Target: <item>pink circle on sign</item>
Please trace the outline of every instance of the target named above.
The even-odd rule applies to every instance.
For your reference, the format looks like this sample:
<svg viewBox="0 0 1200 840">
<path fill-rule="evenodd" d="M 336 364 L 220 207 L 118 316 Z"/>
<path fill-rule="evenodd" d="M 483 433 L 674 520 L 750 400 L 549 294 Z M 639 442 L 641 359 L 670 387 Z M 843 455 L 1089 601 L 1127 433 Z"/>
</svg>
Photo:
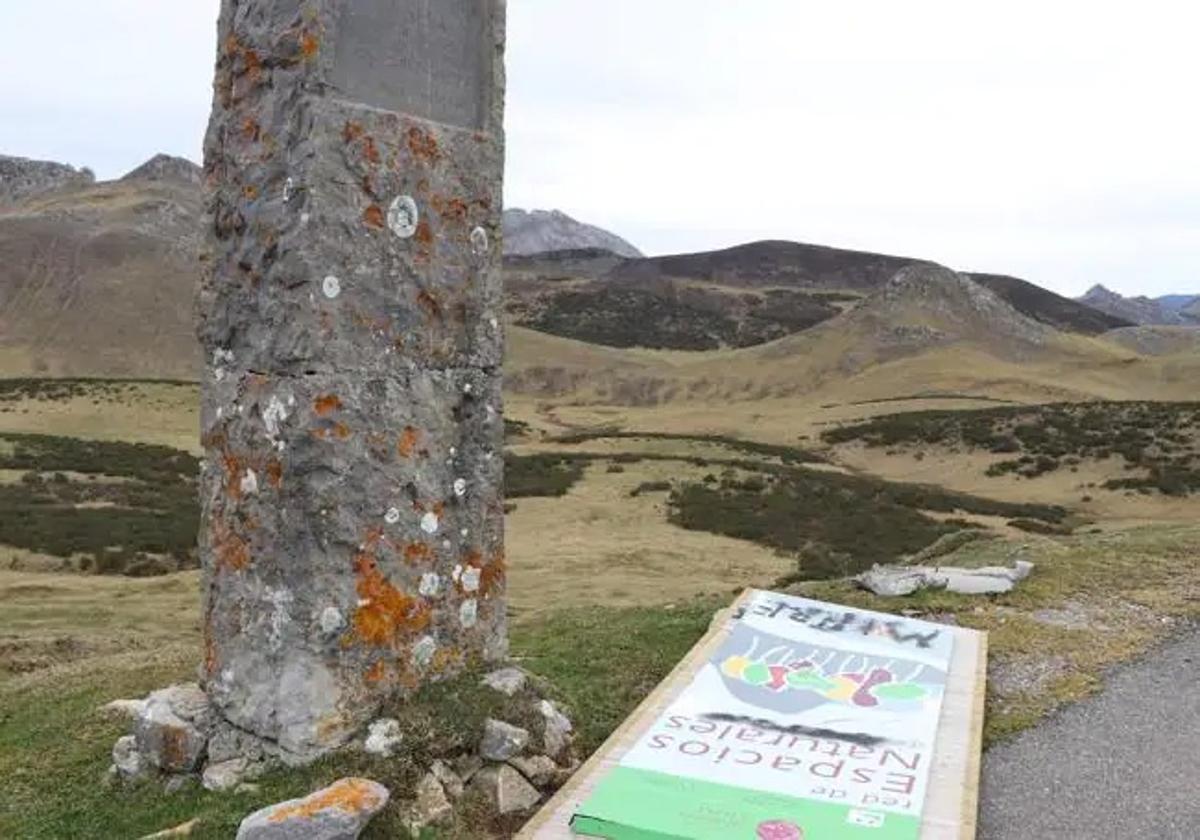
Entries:
<svg viewBox="0 0 1200 840">
<path fill-rule="evenodd" d="M 782 821 L 771 821 L 759 824 L 757 828 L 757 837 L 761 840 L 803 840 L 804 836 L 803 830 L 794 823 Z"/>
</svg>

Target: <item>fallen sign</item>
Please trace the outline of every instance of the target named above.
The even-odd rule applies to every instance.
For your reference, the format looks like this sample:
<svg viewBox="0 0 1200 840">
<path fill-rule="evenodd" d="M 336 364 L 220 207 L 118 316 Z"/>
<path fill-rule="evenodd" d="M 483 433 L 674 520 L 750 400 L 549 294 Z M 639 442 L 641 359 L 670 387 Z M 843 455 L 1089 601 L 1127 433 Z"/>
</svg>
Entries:
<svg viewBox="0 0 1200 840">
<path fill-rule="evenodd" d="M 751 589 L 715 619 L 708 633 L 518 836 L 530 840 L 587 837 L 634 840 L 970 840 L 975 834 L 986 659 L 986 637 L 983 633 Z"/>
</svg>

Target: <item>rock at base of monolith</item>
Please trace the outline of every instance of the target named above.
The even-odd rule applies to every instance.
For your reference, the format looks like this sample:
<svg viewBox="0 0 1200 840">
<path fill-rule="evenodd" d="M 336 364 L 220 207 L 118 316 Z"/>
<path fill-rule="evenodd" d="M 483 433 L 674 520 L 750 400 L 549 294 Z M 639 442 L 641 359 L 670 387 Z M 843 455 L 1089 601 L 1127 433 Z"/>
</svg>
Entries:
<svg viewBox="0 0 1200 840">
<path fill-rule="evenodd" d="M 356 840 L 373 817 L 388 803 L 389 789 L 373 781 L 359 778 L 345 778 L 304 798 L 287 801 L 264 808 L 246 817 L 239 826 L 235 840 Z"/>
<path fill-rule="evenodd" d="M 493 812 L 502 817 L 511 815 L 528 813 L 540 802 L 541 794 L 514 768 L 506 764 L 486 766 L 473 776 L 468 786 L 468 795 L 481 798 Z"/>
<path fill-rule="evenodd" d="M 408 808 L 403 820 L 412 837 L 419 837 L 425 829 L 447 822 L 453 815 L 454 809 L 442 784 L 434 773 L 430 772 L 423 777 L 415 789 L 415 799 Z"/>
<path fill-rule="evenodd" d="M 502 721 L 488 719 L 485 723 L 484 731 L 480 745 L 479 752 L 484 759 L 491 761 L 502 762 L 520 754 L 530 740 L 530 733 L 525 730 Z"/>
<path fill-rule="evenodd" d="M 147 763 L 166 773 L 189 773 L 197 770 L 204 756 L 213 721 L 207 697 L 197 685 L 177 685 L 153 693 L 147 697 L 135 718 L 134 729 L 137 751 Z"/>
</svg>

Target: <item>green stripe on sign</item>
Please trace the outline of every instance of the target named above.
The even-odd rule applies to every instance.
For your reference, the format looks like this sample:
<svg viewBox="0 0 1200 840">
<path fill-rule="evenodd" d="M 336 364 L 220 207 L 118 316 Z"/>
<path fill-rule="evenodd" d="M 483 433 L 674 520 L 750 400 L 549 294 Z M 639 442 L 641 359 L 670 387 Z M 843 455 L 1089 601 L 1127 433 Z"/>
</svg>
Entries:
<svg viewBox="0 0 1200 840">
<path fill-rule="evenodd" d="M 578 835 L 619 840 L 821 840 L 919 840 L 920 818 L 829 802 L 801 799 L 618 765 L 602 781 L 574 817 L 571 825 Z"/>
</svg>

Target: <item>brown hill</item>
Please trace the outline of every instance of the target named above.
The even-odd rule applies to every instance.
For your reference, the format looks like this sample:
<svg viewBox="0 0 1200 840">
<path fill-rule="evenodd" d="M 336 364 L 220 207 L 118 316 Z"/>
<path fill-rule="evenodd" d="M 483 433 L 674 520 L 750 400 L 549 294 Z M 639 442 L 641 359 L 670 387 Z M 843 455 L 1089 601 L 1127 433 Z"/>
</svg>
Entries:
<svg viewBox="0 0 1200 840">
<path fill-rule="evenodd" d="M 136 172 L 121 181 L 98 183 L 72 181 L 53 191 L 37 193 L 0 209 L 0 368 L 6 375 L 37 374 L 60 376 L 124 376 L 162 378 L 196 378 L 201 364 L 192 326 L 193 285 L 198 271 L 201 204 L 197 184 L 189 179 L 168 176 L 155 166 L 152 172 Z"/>
</svg>

